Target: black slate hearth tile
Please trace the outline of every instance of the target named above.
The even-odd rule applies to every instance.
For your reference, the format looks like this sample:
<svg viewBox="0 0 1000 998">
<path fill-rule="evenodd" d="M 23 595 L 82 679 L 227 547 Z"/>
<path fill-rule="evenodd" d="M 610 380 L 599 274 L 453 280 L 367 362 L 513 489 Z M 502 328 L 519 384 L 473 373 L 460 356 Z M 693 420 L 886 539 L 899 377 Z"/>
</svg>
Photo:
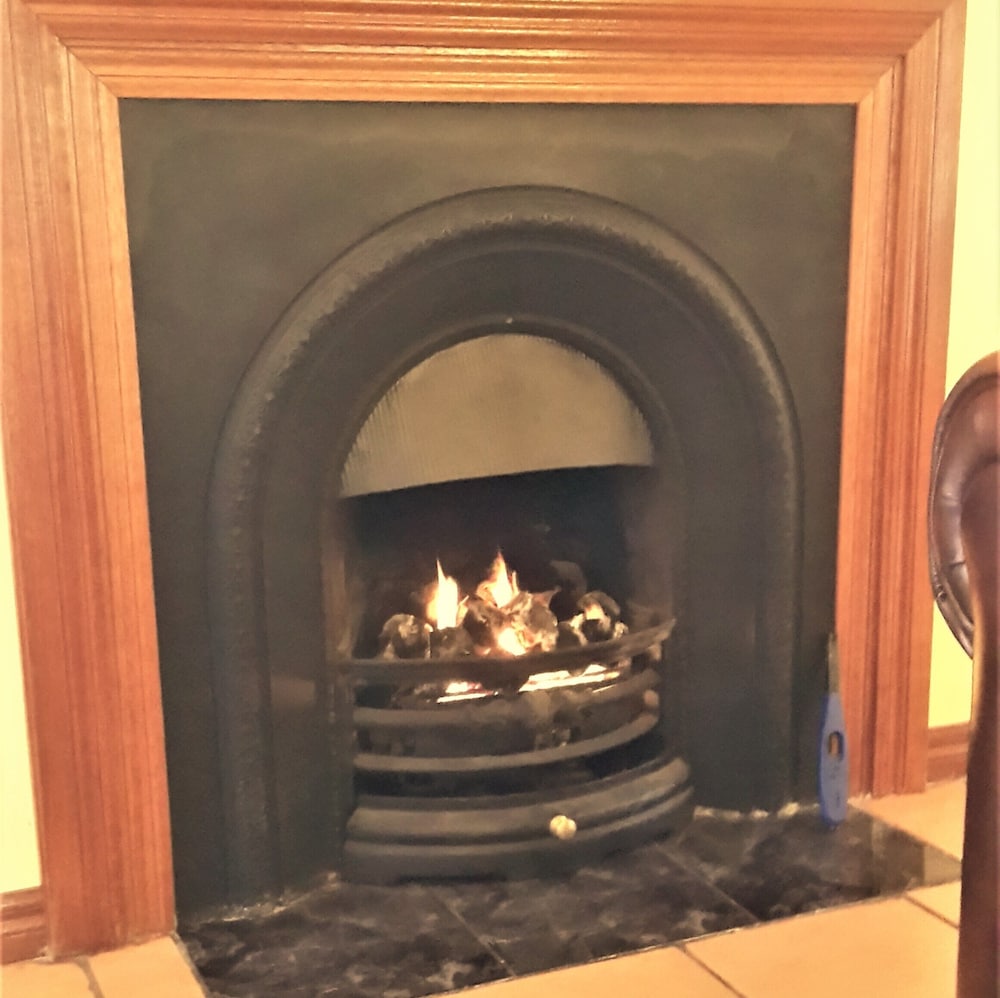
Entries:
<svg viewBox="0 0 1000 998">
<path fill-rule="evenodd" d="M 651 844 L 635 851 L 606 858 L 604 863 L 581 869 L 566 883 L 564 893 L 546 899 L 544 903 L 553 910 L 553 921 L 559 929 L 568 929 L 566 914 L 575 907 L 589 912 L 589 923 L 577 928 L 595 958 L 638 950 L 751 924 L 756 920 L 731 899 Z"/>
<path fill-rule="evenodd" d="M 595 955 L 586 940 L 575 934 L 564 934 L 551 930 L 540 934 L 522 936 L 506 940 L 492 940 L 490 948 L 497 952 L 507 966 L 518 976 L 537 973 L 557 968 L 589 963 Z"/>
<path fill-rule="evenodd" d="M 508 977 L 579 964 L 824 907 L 829 907 L 959 878 L 959 862 L 862 812 L 852 810 L 846 823 L 833 830 L 823 825 L 815 808 L 803 807 L 764 817 L 699 810 L 685 833 L 612 856 L 565 876 L 532 880 L 365 886 L 332 880 L 282 907 L 240 912 L 237 918 L 206 920 L 181 932 L 212 994 L 223 998 L 419 998 Z"/>
<path fill-rule="evenodd" d="M 332 882 L 281 908 L 234 920 L 210 921 L 181 930 L 193 959 L 212 994 L 234 998 L 278 998 L 335 995 L 339 998 L 419 998 L 510 976 L 503 963 L 442 906 L 427 888 L 415 885 L 382 888 Z"/>
<path fill-rule="evenodd" d="M 755 919 L 698 875 L 683 867 L 652 843 L 628 853 L 617 854 L 560 879 L 441 886 L 437 889 L 443 901 L 484 942 L 499 953 L 517 975 L 656 946 L 708 933 L 751 924 Z"/>
<path fill-rule="evenodd" d="M 531 880 L 517 881 L 493 880 L 484 882 L 466 881 L 439 884 L 432 889 L 442 904 L 478 936 L 496 940 L 544 934 L 554 929 L 546 911 L 539 902 L 540 898 L 553 889 L 562 881 Z"/>
<path fill-rule="evenodd" d="M 770 920 L 808 911 L 898 893 L 917 887 L 959 879 L 961 864 L 941 851 L 852 808 L 845 823 L 832 829 L 823 824 L 816 807 L 800 807 L 785 813 L 762 816 L 699 812 L 691 826 L 682 834 L 664 845 L 664 851 L 689 868 L 695 870 L 759 919 Z"/>
</svg>

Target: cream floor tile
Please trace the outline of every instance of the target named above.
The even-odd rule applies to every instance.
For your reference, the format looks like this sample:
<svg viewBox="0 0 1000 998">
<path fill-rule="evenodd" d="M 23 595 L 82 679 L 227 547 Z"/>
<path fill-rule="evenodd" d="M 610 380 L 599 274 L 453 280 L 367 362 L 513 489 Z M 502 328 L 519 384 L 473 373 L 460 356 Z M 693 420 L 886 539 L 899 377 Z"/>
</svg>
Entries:
<svg viewBox="0 0 1000 998">
<path fill-rule="evenodd" d="M 90 968 L 98 984 L 103 998 L 192 998 L 203 998 L 204 992 L 172 938 L 166 937 L 146 943 L 97 955 L 89 959 Z"/>
<path fill-rule="evenodd" d="M 93 998 L 87 977 L 81 967 L 74 963 L 63 963 L 49 964 L 37 962 L 26 962 L 0 967 L 0 994 L 5 998 Z"/>
<path fill-rule="evenodd" d="M 961 857 L 964 822 L 965 794 L 965 780 L 958 780 L 931 786 L 923 793 L 859 800 L 854 802 L 864 810 L 890 824 L 900 828 L 956 857 Z"/>
<path fill-rule="evenodd" d="M 905 899 L 900 898 L 809 915 L 691 943 L 686 948 L 746 998 L 843 998 L 850 995 L 866 998 L 941 998 L 954 993 L 957 952 L 957 930 Z"/>
<path fill-rule="evenodd" d="M 564 995 L 576 998 L 650 998 L 656 996 L 675 998 L 733 998 L 733 992 L 678 949 L 658 949 L 581 966 L 479 987 L 460 993 L 481 998 L 559 998 Z"/>
<path fill-rule="evenodd" d="M 961 882 L 954 882 L 922 888 L 909 892 L 908 896 L 953 924 L 958 927 L 960 916 Z"/>
</svg>

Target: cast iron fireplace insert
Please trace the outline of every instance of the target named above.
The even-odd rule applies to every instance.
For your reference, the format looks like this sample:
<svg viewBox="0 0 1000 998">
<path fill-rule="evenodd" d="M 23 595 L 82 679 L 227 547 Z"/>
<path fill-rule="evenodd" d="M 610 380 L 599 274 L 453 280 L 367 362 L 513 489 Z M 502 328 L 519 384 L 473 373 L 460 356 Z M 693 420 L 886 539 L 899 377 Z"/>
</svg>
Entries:
<svg viewBox="0 0 1000 998">
<path fill-rule="evenodd" d="M 789 688 L 794 654 L 799 533 L 800 464 L 794 408 L 768 338 L 734 286 L 704 256 L 664 227 L 617 203 L 572 190 L 515 187 L 470 192 L 426 206 L 391 223 L 333 263 L 295 302 L 248 368 L 233 402 L 217 450 L 209 503 L 209 595 L 216 647 L 216 682 L 233 828 L 244 829 L 230 860 L 253 892 L 275 887 L 267 878 L 273 806 L 266 776 L 281 764 L 250 721 L 267 712 L 277 733 L 288 724 L 278 691 L 293 691 L 325 657 L 329 664 L 330 761 L 299 806 L 326 800 L 336 864 L 355 876 L 538 872 L 546 854 L 587 856 L 675 827 L 692 806 L 685 766 L 669 746 L 683 743 L 710 800 L 738 794 L 776 802 L 787 789 L 791 739 L 787 713 L 774 711 L 774 691 Z M 569 784 L 551 754 L 579 756 L 590 740 L 521 753 L 449 753 L 443 758 L 366 751 L 358 742 L 359 717 L 375 708 L 356 703 L 354 685 L 464 676 L 481 662 L 361 663 L 348 659 L 356 643 L 348 521 L 338 507 L 361 422 L 419 364 L 465 342 L 529 347 L 535 335 L 595 361 L 630 399 L 648 428 L 653 456 L 647 479 L 615 490 L 631 508 L 622 529 L 627 599 L 660 612 L 639 646 L 618 651 L 656 657 L 675 617 L 686 651 L 666 656 L 661 683 L 670 711 L 637 707 L 615 732 L 602 730 L 588 755 L 594 789 Z M 480 779 L 487 770 L 514 780 L 477 798 L 466 781 L 432 792 L 357 790 L 363 775 L 438 776 L 445 765 L 455 780 L 473 760 Z M 768 672 L 769 698 L 753 711 L 727 709 L 719 690 L 750 684 L 740 669 Z M 582 811 L 580 839 L 555 848 L 546 828 L 550 817 L 574 807 Z M 607 805 L 608 786 L 635 779 L 632 805 Z M 723 729 L 740 747 L 741 766 L 715 758 Z M 523 781 L 541 765 L 559 791 Z M 390 442 L 380 462 L 390 466 L 403 455 Z M 507 671 L 523 668 L 517 660 L 488 667 Z M 712 710 L 699 700 L 712 689 Z M 545 371 L 534 378 L 545 394 Z"/>
<path fill-rule="evenodd" d="M 694 803 L 746 810 L 810 796 L 811 768 L 804 754 L 818 706 L 824 638 L 831 625 L 851 112 L 836 108 L 481 108 L 125 102 L 123 128 L 180 912 L 271 896 L 329 870 L 362 878 L 556 870 L 684 825 Z M 494 743 L 471 704 L 459 711 L 474 756 L 530 755 L 528 780 L 503 762 L 488 778 L 419 773 L 412 759 L 460 758 L 433 732 L 371 733 L 388 675 L 402 664 L 374 661 L 373 633 L 443 561 L 467 592 L 499 546 L 532 592 L 552 587 L 546 567 L 567 563 L 620 603 L 637 644 L 609 651 L 632 670 L 604 721 L 567 725 L 554 699 L 507 692 L 481 707 L 510 715 L 515 730 Z M 411 382 L 429 383 L 438 447 L 414 445 Z M 418 667 L 451 679 L 483 663 L 430 660 Z M 560 815 L 576 820 L 577 835 L 557 840 L 547 824 Z M 453 139 L 460 158 L 439 155 Z M 515 676 L 521 666 L 489 662 Z"/>
</svg>

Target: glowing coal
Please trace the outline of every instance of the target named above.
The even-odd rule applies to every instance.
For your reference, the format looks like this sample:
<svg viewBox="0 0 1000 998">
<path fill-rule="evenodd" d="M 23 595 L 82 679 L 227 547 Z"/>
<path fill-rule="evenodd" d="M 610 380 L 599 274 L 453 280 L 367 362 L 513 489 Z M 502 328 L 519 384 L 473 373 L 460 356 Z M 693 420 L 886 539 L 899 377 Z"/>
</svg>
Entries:
<svg viewBox="0 0 1000 998">
<path fill-rule="evenodd" d="M 510 570 L 499 551 L 486 577 L 476 587 L 474 594 L 462 595 L 457 581 L 437 561 L 437 581 L 429 587 L 423 618 L 407 614 L 397 614 L 387 620 L 380 635 L 380 657 L 409 659 L 477 657 L 509 658 L 612 640 L 628 633 L 618 603 L 604 593 L 592 590 L 580 598 L 568 619 L 559 620 L 550 607 L 557 590 L 535 593 L 520 589 L 516 572 Z M 518 692 L 558 687 L 602 684 L 618 678 L 630 666 L 628 660 L 611 666 L 592 664 L 578 669 L 535 673 L 519 686 Z M 456 680 L 435 687 L 433 700 L 445 702 L 495 695 L 499 690 L 482 683 Z"/>
</svg>

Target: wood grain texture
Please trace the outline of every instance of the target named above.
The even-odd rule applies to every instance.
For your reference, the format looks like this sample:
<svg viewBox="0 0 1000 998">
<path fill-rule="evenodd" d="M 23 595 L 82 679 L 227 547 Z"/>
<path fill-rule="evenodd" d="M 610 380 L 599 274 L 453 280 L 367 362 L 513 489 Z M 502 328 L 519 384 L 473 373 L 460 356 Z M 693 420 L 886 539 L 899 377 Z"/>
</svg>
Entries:
<svg viewBox="0 0 1000 998">
<path fill-rule="evenodd" d="M 964 7 L 961 0 L 807 0 L 648 2 L 526 0 L 464 3 L 417 0 L 252 0 L 246 3 L 145 0 L 8 0 L 4 20 L 4 400 L 11 515 L 43 860 L 53 948 L 59 954 L 100 948 L 169 929 L 171 921 L 170 861 L 143 463 L 115 98 L 121 96 L 282 99 L 852 103 L 858 107 L 843 438 L 837 610 L 844 694 L 854 755 L 853 788 L 881 792 L 915 789 L 924 780 L 931 605 L 925 565 L 924 511 L 931 432 L 943 390 Z"/>
<path fill-rule="evenodd" d="M 217 99 L 429 101 L 592 103 L 783 103 L 788 96 L 787 80 L 811 77 L 818 82 L 798 103 L 854 103 L 864 95 L 883 65 L 883 60 L 865 58 L 831 66 L 830 60 L 774 57 L 735 67 L 732 60 L 707 57 L 684 58 L 688 73 L 672 82 L 662 80 L 662 59 L 601 53 L 588 54 L 578 67 L 570 59 L 554 67 L 545 55 L 497 54 L 495 71 L 485 74 L 478 64 L 463 68 L 453 53 L 414 54 L 399 52 L 387 63 L 387 53 L 269 53 L 230 51 L 222 68 L 211 49 L 183 55 L 157 50 L 136 75 L 131 65 L 122 66 L 111 52 L 103 79 L 114 95 L 128 97 L 201 99 L 208 88 Z M 622 78 L 622 58 L 628 58 L 637 72 L 633 78 Z"/>
<path fill-rule="evenodd" d="M 934 783 L 961 778 L 966 775 L 970 735 L 970 724 L 959 724 L 930 728 L 928 734 L 927 768 L 926 783 Z"/>
<path fill-rule="evenodd" d="M 891 347 L 883 336 L 871 333 L 887 327 L 891 289 L 888 281 L 892 212 L 897 196 L 895 111 L 897 106 L 899 67 L 889 69 L 856 110 L 854 184 L 842 426 L 836 617 L 841 661 L 842 693 L 850 754 L 850 786 L 854 794 L 871 788 L 874 747 L 873 730 L 876 641 L 880 614 L 865 600 L 875 594 L 881 555 L 877 526 L 881 477 L 879 438 L 872 430 L 884 416 L 879 394 L 871 388 L 880 382 L 885 352 Z"/>
<path fill-rule="evenodd" d="M 139 3 L 34 3 L 54 32 L 118 95 L 292 99 L 578 101 L 782 102 L 797 81 L 810 80 L 797 102 L 857 102 L 886 66 L 936 20 L 936 8 L 922 1 L 911 8 L 874 3 L 858 7 L 809 3 L 526 2 L 522 3 L 404 2 L 260 3 L 239 4 L 239 17 L 233 17 L 233 4 L 220 0 L 214 3 L 156 4 L 154 17 Z"/>
<path fill-rule="evenodd" d="M 912 47 L 903 61 L 898 129 L 898 197 L 890 262 L 892 286 L 885 342 L 889 344 L 877 391 L 886 408 L 879 439 L 880 480 L 875 485 L 880 518 L 872 533 L 880 539 L 879 574 L 874 604 L 879 610 L 874 692 L 872 793 L 879 794 L 923 789 L 926 772 L 932 605 L 928 574 L 926 514 L 934 422 L 943 392 L 947 348 L 949 291 L 955 179 L 953 162 L 940 155 L 941 148 L 957 145 L 957 135 L 942 135 L 957 127 L 960 99 L 960 62 L 956 63 L 946 38 L 952 16 L 964 17 L 964 10 L 953 9 Z M 941 200 L 947 189 L 950 212 L 940 216 Z M 948 240 L 936 238 L 944 230 Z"/>
<path fill-rule="evenodd" d="M 0 963 L 7 964 L 36 958 L 44 950 L 48 937 L 44 897 L 41 887 L 21 890 L 0 894 Z"/>
<path fill-rule="evenodd" d="M 3 391 L 13 546 L 50 943 L 58 955 L 116 945 L 172 929 L 173 907 L 164 756 L 134 338 L 115 101 L 101 84 L 19 3 L 8 9 L 10 96 L 16 107 L 3 121 L 20 126 L 5 142 Z"/>
</svg>

